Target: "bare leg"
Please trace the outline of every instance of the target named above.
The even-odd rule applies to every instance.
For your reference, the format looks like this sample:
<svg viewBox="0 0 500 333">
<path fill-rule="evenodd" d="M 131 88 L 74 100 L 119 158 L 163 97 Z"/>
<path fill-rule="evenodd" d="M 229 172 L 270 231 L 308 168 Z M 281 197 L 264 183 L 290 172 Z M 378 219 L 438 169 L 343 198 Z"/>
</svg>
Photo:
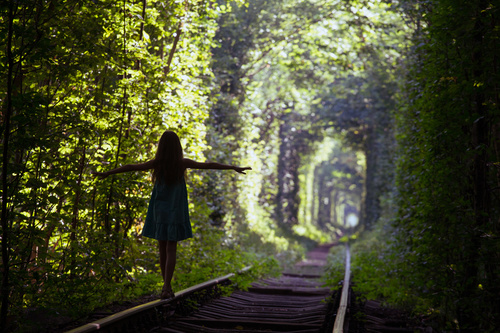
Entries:
<svg viewBox="0 0 500 333">
<path fill-rule="evenodd" d="M 167 241 L 166 250 L 167 254 L 166 258 L 166 262 L 164 280 L 165 285 L 169 286 L 171 290 L 170 286 L 173 275 L 175 269 L 176 261 L 176 256 L 177 242 L 175 241 Z"/>
<path fill-rule="evenodd" d="M 162 289 L 162 298 L 169 298 L 173 296 L 173 294 L 171 286 L 171 282 L 175 268 L 176 262 L 176 257 L 177 241 L 160 241 L 160 265 L 164 282 L 164 285 Z"/>
<path fill-rule="evenodd" d="M 167 258 L 167 241 L 159 240 L 160 265 L 161 271 L 161 275 L 164 282 L 165 282 L 165 269 Z"/>
</svg>

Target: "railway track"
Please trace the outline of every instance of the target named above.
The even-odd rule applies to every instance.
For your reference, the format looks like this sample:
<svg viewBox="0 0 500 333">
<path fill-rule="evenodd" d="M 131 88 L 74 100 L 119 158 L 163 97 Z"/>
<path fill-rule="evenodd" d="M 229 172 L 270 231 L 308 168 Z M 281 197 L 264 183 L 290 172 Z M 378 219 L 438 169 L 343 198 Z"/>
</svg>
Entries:
<svg viewBox="0 0 500 333">
<path fill-rule="evenodd" d="M 235 291 L 230 296 L 220 297 L 220 286 L 231 283 L 231 279 L 237 274 L 245 274 L 249 267 L 237 273 L 224 276 L 178 292 L 175 298 L 170 300 L 158 300 L 129 309 L 74 329 L 66 333 L 107 332 L 169 332 L 173 333 L 186 332 L 244 332 L 286 332 L 293 333 L 326 332 L 343 333 L 345 325 L 345 316 L 348 311 L 349 289 L 347 284 L 344 292 L 322 286 L 317 273 L 326 262 L 327 251 L 322 250 L 325 258 L 310 260 L 308 269 L 315 274 L 305 274 L 303 264 L 300 273 L 287 272 L 279 278 L 268 278 L 257 281 L 245 291 Z M 350 275 L 346 274 L 347 282 Z"/>
<path fill-rule="evenodd" d="M 175 318 L 162 327 L 158 328 L 155 332 L 166 332 L 170 333 L 187 332 L 263 332 L 280 332 L 299 333 L 320 332 L 326 321 L 327 305 L 324 301 L 332 294 L 329 288 L 322 288 L 317 279 L 305 278 L 298 276 L 283 275 L 278 279 L 265 279 L 253 284 L 247 291 L 238 291 L 229 296 L 212 301 L 199 309 L 190 316 Z"/>
</svg>

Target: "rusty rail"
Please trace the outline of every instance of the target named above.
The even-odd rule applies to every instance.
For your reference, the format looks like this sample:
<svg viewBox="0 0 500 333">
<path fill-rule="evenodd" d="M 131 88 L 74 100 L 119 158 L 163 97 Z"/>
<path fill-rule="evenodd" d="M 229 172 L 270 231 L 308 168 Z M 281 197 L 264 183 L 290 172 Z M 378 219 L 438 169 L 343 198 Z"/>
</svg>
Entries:
<svg viewBox="0 0 500 333">
<path fill-rule="evenodd" d="M 194 293 L 229 280 L 231 277 L 235 276 L 235 273 L 231 273 L 224 276 L 213 279 L 199 284 L 185 289 L 176 293 L 174 298 L 165 300 L 157 300 L 134 307 L 109 316 L 93 322 L 89 323 L 66 332 L 67 333 L 82 333 L 93 332 L 110 327 L 111 326 L 126 319 L 146 311 L 162 306 L 179 299 L 184 298 Z M 246 272 L 252 268 L 249 265 L 236 273 L 241 274 Z"/>
<path fill-rule="evenodd" d="M 333 333 L 343 333 L 345 324 L 345 317 L 347 312 L 348 306 L 349 291 L 350 281 L 350 250 L 348 242 L 346 245 L 345 271 L 342 290 L 340 303 L 336 317 L 334 326 Z"/>
</svg>

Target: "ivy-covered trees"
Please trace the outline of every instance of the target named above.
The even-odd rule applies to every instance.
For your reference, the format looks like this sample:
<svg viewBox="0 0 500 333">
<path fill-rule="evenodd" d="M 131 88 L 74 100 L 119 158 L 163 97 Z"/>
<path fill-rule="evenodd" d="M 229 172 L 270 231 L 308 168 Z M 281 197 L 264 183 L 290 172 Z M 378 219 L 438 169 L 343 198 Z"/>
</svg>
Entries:
<svg viewBox="0 0 500 333">
<path fill-rule="evenodd" d="M 2 323 L 4 326 L 9 304 L 16 310 L 23 306 L 50 306 L 59 302 L 58 306 L 70 308 L 76 304 L 93 306 L 92 298 L 107 298 L 105 290 L 138 268 L 137 260 L 140 243 L 134 242 L 144 217 L 146 200 L 150 188 L 147 174 L 118 177 L 102 183 L 95 182 L 89 171 L 111 168 L 120 164 L 152 159 L 157 139 L 166 128 L 175 129 L 183 139 L 184 146 L 190 156 L 200 157 L 204 148 L 204 121 L 210 102 L 208 92 L 211 74 L 208 64 L 217 8 L 213 2 L 187 1 L 183 2 L 143 1 L 3 1 L 1 6 L 0 55 L 2 60 L 0 70 L 2 126 Z M 144 263 L 141 268 L 154 267 L 154 263 Z"/>
<path fill-rule="evenodd" d="M 434 1 L 420 2 L 406 1 L 401 4 L 407 24 L 414 31 L 412 47 L 408 49 L 405 62 L 401 64 L 406 71 L 403 93 L 398 95 L 395 119 L 379 112 L 381 104 L 374 103 L 368 117 L 337 118 L 347 122 L 353 133 L 361 133 L 359 124 L 370 124 L 374 117 L 380 121 L 367 128 L 378 132 L 367 151 L 367 167 L 373 160 L 378 169 L 371 178 L 367 169 L 366 187 L 373 190 L 366 192 L 366 210 L 371 214 L 370 223 L 375 227 L 373 233 L 357 243 L 353 274 L 357 288 L 369 297 L 377 297 L 425 311 L 436 318 L 438 329 L 478 332 L 498 332 L 498 302 L 494 299 L 498 293 L 499 263 L 498 214 L 498 132 L 498 32 L 498 7 L 485 1 Z M 370 98 L 391 91 L 396 78 L 384 80 L 391 71 L 375 71 L 355 96 Z M 370 186 L 370 183 L 389 184 L 394 164 L 387 159 L 391 150 L 377 148 L 393 144 L 384 129 L 390 130 L 394 125 L 396 130 L 396 192 L 386 187 Z M 360 98 L 352 100 L 348 98 L 340 103 L 362 102 Z M 389 196 L 375 196 L 377 187 Z M 382 104 L 394 105 L 394 101 L 385 98 Z M 380 204 L 379 199 L 386 199 L 386 207 Z M 354 110 L 363 111 L 363 107 Z"/>
<path fill-rule="evenodd" d="M 499 42 L 499 7 L 489 2 L 479 1 L 429 1 L 423 7 L 410 3 L 409 17 L 420 26 L 415 37 L 416 47 L 411 55 L 406 100 L 407 104 L 398 115 L 400 155 L 398 167 L 399 217 L 396 224 L 399 244 L 397 252 L 403 253 L 402 272 L 406 277 L 413 292 L 430 301 L 446 313 L 448 325 L 464 331 L 494 332 L 498 330 L 499 315 L 498 298 L 500 278 L 498 224 L 499 215 L 498 176 L 498 128 L 500 111 L 498 101 L 499 70 L 498 66 Z"/>
<path fill-rule="evenodd" d="M 235 8 L 221 20 L 223 25 L 216 39 L 226 46 L 214 53 L 218 63 L 225 65 L 217 69 L 223 82 L 220 99 L 225 107 L 214 110 L 215 119 L 231 119 L 220 116 L 234 116 L 236 106 L 240 117 L 237 129 L 225 122 L 215 124 L 215 132 L 222 129 L 230 147 L 234 147 L 233 138 L 241 135 L 240 150 L 250 157 L 253 165 L 263 177 L 255 176 L 256 183 L 249 184 L 248 194 L 242 194 L 240 203 L 251 197 L 259 196 L 259 214 L 253 210 L 247 211 L 247 219 L 258 220 L 254 228 L 266 235 L 278 234 L 300 228 L 300 213 L 305 218 L 314 198 L 299 194 L 309 188 L 308 177 L 303 177 L 303 172 L 313 175 L 303 167 L 315 154 L 313 147 L 326 136 L 344 137 L 355 148 L 379 157 L 370 159 L 370 170 L 383 167 L 391 141 L 390 113 L 394 108 L 394 74 L 405 38 L 399 14 L 391 4 L 367 1 L 341 2 L 291 1 L 286 3 L 277 1 L 255 1 L 247 6 Z M 376 219 L 377 201 L 390 185 L 391 179 L 384 179 L 369 188 L 371 222 Z M 373 172 L 370 176 L 371 181 L 383 173 Z M 367 140 L 368 129 L 374 133 Z M 215 143 L 225 142 L 223 137 Z M 347 124 L 349 120 L 358 125 Z"/>
</svg>

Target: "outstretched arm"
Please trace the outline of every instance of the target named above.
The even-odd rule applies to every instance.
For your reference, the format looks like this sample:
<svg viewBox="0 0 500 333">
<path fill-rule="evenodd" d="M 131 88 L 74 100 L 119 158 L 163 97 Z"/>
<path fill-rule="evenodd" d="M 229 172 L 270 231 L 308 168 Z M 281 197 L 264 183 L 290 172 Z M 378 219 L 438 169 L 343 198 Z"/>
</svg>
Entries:
<svg viewBox="0 0 500 333">
<path fill-rule="evenodd" d="M 247 170 L 251 170 L 251 168 L 249 167 L 241 167 L 230 165 L 213 162 L 197 162 L 190 159 L 185 158 L 184 157 L 183 162 L 185 168 L 194 169 L 206 169 L 229 170 L 233 170 L 239 173 L 245 174 L 246 169 Z"/>
<path fill-rule="evenodd" d="M 128 172 L 137 171 L 142 171 L 152 169 L 154 165 L 154 160 L 150 160 L 150 161 L 144 163 L 134 164 L 127 164 L 117 168 L 104 172 L 96 172 L 94 171 L 91 173 L 103 179 L 113 174 Z"/>
</svg>

